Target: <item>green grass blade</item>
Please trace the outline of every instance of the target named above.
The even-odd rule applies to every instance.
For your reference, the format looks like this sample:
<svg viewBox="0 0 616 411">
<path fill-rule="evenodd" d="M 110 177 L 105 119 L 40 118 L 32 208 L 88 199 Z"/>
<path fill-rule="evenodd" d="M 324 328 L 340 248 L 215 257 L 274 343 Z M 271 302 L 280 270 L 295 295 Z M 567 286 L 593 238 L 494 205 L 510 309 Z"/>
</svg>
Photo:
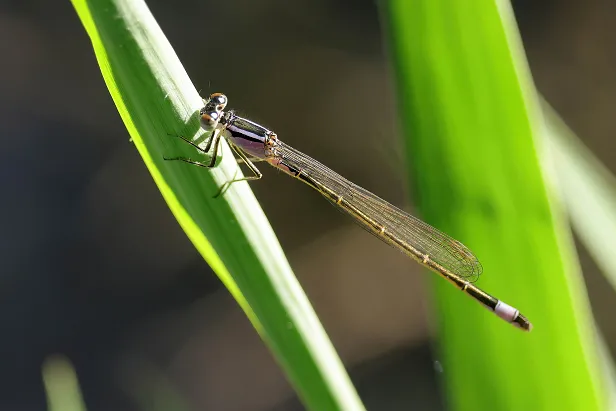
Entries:
<svg viewBox="0 0 616 411">
<path fill-rule="evenodd" d="M 55 355 L 45 360 L 42 369 L 42 375 L 47 397 L 48 411 L 86 411 L 86 407 L 81 392 L 78 379 L 75 371 L 70 361 L 63 356 Z"/>
<path fill-rule="evenodd" d="M 440 351 L 450 407 L 457 410 L 604 410 L 606 403 L 606 393 L 599 365 L 594 326 L 570 233 L 565 218 L 552 194 L 553 173 L 541 163 L 543 120 L 509 3 L 502 1 L 470 0 L 389 0 L 384 14 L 388 28 L 409 163 L 420 207 L 427 220 L 470 246 L 482 261 L 485 272 L 478 284 L 487 291 L 522 310 L 536 327 L 529 335 L 513 329 L 438 278 L 434 280 L 440 332 Z"/>
<path fill-rule="evenodd" d="M 601 371 L 603 372 L 607 393 L 606 410 L 616 411 L 616 369 L 614 366 L 614 361 L 612 356 L 602 335 L 598 335 L 598 345 L 601 362 Z"/>
<path fill-rule="evenodd" d="M 134 143 L 169 207 L 195 246 L 225 284 L 271 349 L 308 408 L 318 410 L 359 410 L 363 407 L 342 365 L 306 297 L 293 274 L 274 234 L 259 205 L 246 183 L 233 184 L 222 198 L 212 199 L 222 184 L 241 174 L 227 144 L 222 145 L 222 162 L 211 171 L 181 163 L 163 161 L 163 156 L 183 155 L 199 159 L 196 150 L 169 134 L 192 136 L 199 131 L 198 112 L 202 102 L 171 47 L 144 2 L 139 0 L 71 0 L 91 39 L 98 62 L 110 93 Z M 205 21 L 213 16 L 202 16 Z"/>
<path fill-rule="evenodd" d="M 550 155 L 557 171 L 559 191 L 565 204 L 574 229 L 601 270 L 616 291 L 616 254 L 613 249 L 616 242 L 616 178 L 610 172 L 583 144 L 552 109 L 545 103 L 544 108 L 548 124 L 546 136 Z"/>
<path fill-rule="evenodd" d="M 560 196 L 566 207 L 568 215 L 573 227 L 588 251 L 610 283 L 616 290 L 616 261 L 611 245 L 616 242 L 616 178 L 611 173 L 576 136 L 547 102 L 543 101 L 542 106 L 547 125 L 545 136 L 547 162 L 551 162 L 557 173 L 557 180 Z M 616 410 L 616 371 L 613 360 L 603 339 L 599 335 L 599 351 L 609 397 L 609 410 Z"/>
</svg>

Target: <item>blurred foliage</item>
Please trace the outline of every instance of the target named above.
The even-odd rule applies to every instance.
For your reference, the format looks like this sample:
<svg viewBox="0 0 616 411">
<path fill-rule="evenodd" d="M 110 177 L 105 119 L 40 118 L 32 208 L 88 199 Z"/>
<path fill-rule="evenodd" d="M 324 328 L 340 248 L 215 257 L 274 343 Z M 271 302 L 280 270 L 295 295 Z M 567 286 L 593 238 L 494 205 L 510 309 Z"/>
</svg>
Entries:
<svg viewBox="0 0 616 411">
<path fill-rule="evenodd" d="M 434 279 L 444 380 L 451 409 L 502 410 L 540 409 L 545 410 L 605 410 L 606 396 L 598 361 L 594 327 L 569 228 L 554 195 L 554 176 L 550 169 L 542 167 L 542 135 L 544 122 L 511 10 L 506 1 L 390 0 L 384 12 L 394 64 L 401 116 L 406 134 L 407 156 L 421 210 L 428 221 L 469 245 L 482 261 L 486 274 L 478 280 L 481 287 L 521 309 L 536 327 L 529 335 L 510 328 L 440 279 Z"/>
<path fill-rule="evenodd" d="M 548 120 L 546 132 L 547 153 L 556 172 L 559 190 L 574 229 L 612 286 L 616 291 L 616 254 L 613 246 L 616 242 L 616 178 L 573 133 L 546 102 L 543 106 Z"/>
<path fill-rule="evenodd" d="M 54 356 L 47 359 L 43 365 L 42 370 L 43 381 L 47 395 L 47 403 L 49 411 L 85 411 L 86 409 L 80 390 L 77 376 L 73 367 L 69 360 L 61 356 Z"/>
</svg>

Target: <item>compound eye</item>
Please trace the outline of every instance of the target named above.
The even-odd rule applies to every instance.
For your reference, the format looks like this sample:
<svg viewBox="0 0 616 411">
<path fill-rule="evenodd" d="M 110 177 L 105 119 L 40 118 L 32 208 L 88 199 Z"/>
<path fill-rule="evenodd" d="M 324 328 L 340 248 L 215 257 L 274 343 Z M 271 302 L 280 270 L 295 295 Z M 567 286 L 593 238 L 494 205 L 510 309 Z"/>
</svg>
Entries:
<svg viewBox="0 0 616 411">
<path fill-rule="evenodd" d="M 224 94 L 220 93 L 215 93 L 210 96 L 210 99 L 209 104 L 215 106 L 217 111 L 223 111 L 228 101 L 227 97 Z"/>
<path fill-rule="evenodd" d="M 201 127 L 207 130 L 211 130 L 216 127 L 219 121 L 220 117 L 219 113 L 215 111 L 206 112 L 202 111 L 201 114 L 201 120 L 200 118 Z"/>
</svg>

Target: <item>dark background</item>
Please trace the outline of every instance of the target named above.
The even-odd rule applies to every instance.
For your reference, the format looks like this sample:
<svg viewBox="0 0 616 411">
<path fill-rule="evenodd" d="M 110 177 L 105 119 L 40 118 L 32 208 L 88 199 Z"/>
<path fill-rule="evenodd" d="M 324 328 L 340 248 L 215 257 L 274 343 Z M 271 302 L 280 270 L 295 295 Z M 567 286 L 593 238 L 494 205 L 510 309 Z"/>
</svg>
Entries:
<svg viewBox="0 0 616 411">
<path fill-rule="evenodd" d="M 0 247 L 0 410 L 43 410 L 46 405 L 40 367 L 53 354 L 64 354 L 76 368 L 88 410 L 138 410 L 141 393 L 172 389 L 190 410 L 302 410 L 282 373 L 238 307 L 189 242 L 167 208 L 132 144 L 103 82 L 89 41 L 69 1 L 0 1 L 0 143 L 1 224 Z M 217 90 L 229 95 L 230 107 L 275 130 L 282 139 L 395 204 L 404 206 L 408 198 L 399 147 L 393 85 L 383 47 L 375 2 L 366 0 L 279 0 L 171 1 L 149 0 L 153 12 L 203 97 Z M 294 268 L 369 409 L 444 409 L 437 377 L 438 359 L 433 352 L 429 300 L 421 268 L 362 231 L 310 189 L 263 165 L 264 179 L 252 185 Z M 613 112 L 616 107 L 615 63 L 616 3 L 607 1 L 517 1 L 513 3 L 537 87 L 582 139 L 612 171 L 616 171 Z M 580 252 L 595 315 L 613 353 L 616 346 L 613 292 L 584 251 Z M 365 105 L 376 98 L 381 104 Z"/>
</svg>

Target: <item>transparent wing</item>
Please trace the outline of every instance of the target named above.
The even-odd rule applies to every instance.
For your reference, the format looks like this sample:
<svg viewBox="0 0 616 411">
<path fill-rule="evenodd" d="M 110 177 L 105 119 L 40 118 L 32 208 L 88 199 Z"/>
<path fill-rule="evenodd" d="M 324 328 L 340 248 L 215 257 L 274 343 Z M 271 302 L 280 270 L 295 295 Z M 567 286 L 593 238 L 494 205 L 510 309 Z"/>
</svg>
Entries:
<svg viewBox="0 0 616 411">
<path fill-rule="evenodd" d="M 315 160 L 285 144 L 279 141 L 276 151 L 288 164 L 302 170 L 302 173 L 325 185 L 342 197 L 352 205 L 385 227 L 386 231 L 412 246 L 423 254 L 427 254 L 430 259 L 452 272 L 472 282 L 476 281 L 482 272 L 482 267 L 476 256 L 463 244 L 435 228 L 413 216 L 401 210 L 375 195 L 351 182 Z M 366 223 L 358 219 L 363 227 L 372 232 Z"/>
</svg>

